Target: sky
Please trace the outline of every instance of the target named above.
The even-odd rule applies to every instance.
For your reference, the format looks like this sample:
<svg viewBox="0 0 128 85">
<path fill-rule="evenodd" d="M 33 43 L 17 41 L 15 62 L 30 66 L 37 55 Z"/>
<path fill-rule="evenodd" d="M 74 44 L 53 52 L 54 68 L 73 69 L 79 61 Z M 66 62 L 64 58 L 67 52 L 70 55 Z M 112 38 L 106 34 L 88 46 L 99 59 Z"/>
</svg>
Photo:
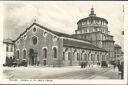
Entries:
<svg viewBox="0 0 128 85">
<path fill-rule="evenodd" d="M 110 2 L 106 2 L 102 3 L 98 2 L 81 2 L 83 1 L 77 2 L 76 1 L 72 2 L 68 1 L 69 2 L 59 2 L 55 1 L 57 2 L 47 2 L 29 3 L 8 3 L 4 4 L 4 39 L 9 38 L 14 40 L 15 39 L 27 28 L 36 20 L 36 22 L 52 30 L 69 34 L 73 34 L 77 28 L 77 23 L 80 19 L 88 17 L 91 9 L 93 6 L 96 16 L 104 18 L 108 20 L 108 28 L 110 32 L 110 34 L 114 36 L 115 43 L 121 45 L 123 49 L 123 36 L 121 35 L 121 31 L 123 31 L 123 4 L 114 2 L 114 4 Z"/>
</svg>

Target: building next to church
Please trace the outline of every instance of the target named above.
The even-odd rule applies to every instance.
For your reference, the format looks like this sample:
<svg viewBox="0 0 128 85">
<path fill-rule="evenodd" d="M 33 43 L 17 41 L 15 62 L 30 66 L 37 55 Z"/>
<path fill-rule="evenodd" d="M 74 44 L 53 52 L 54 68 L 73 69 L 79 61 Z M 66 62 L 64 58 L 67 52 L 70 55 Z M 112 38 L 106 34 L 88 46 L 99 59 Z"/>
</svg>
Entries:
<svg viewBox="0 0 128 85">
<path fill-rule="evenodd" d="M 17 63 L 19 63 L 23 61 L 24 60 L 26 61 L 28 65 L 33 66 L 33 65 L 44 66 L 49 66 L 53 67 L 58 66 L 56 67 L 67 66 L 76 66 L 80 65 L 81 62 L 88 62 L 89 65 L 93 65 L 99 63 L 101 63 L 101 61 L 107 61 L 107 62 L 115 60 L 114 57 L 115 59 L 114 52 L 115 54 L 114 46 L 114 42 L 113 37 L 108 30 L 107 23 L 108 25 L 108 21 L 106 19 L 99 17 L 98 18 L 94 12 L 93 7 L 90 12 L 89 17 L 82 19 L 79 20 L 77 24 L 78 26 L 77 30 L 75 31 L 76 33 L 71 35 L 54 31 L 47 28 L 35 22 L 21 34 L 19 36 L 14 42 L 15 47 L 14 52 L 14 54 L 16 58 Z"/>
<path fill-rule="evenodd" d="M 124 61 L 123 56 L 124 54 L 122 50 L 120 49 L 122 49 L 121 46 L 120 46 L 117 44 L 115 44 L 114 47 L 114 52 L 115 52 L 114 56 L 115 56 L 114 60 L 116 61 L 121 60 L 119 61 Z"/>
<path fill-rule="evenodd" d="M 3 54 L 6 55 L 2 58 L 4 58 L 3 61 L 4 59 L 3 63 L 6 64 L 7 64 L 8 60 L 9 59 L 14 57 L 14 42 L 10 39 L 4 39 L 3 42 L 3 46 L 4 50 L 3 48 Z"/>
</svg>

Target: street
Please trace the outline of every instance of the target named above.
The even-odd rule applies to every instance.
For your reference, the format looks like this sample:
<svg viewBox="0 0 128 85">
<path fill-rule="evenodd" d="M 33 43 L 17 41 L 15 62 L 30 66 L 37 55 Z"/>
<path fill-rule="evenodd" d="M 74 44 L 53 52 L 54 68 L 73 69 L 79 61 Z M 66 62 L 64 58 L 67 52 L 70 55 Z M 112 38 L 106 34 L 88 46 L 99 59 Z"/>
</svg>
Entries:
<svg viewBox="0 0 128 85">
<path fill-rule="evenodd" d="M 48 67 L 18 67 L 12 68 L 14 67 L 10 68 L 4 68 L 3 72 L 6 78 L 13 79 L 119 79 L 118 73 L 118 69 L 109 68 L 93 67 L 81 68 L 78 66 L 74 67 L 59 67 L 61 68 L 54 67 L 56 68 Z"/>
</svg>

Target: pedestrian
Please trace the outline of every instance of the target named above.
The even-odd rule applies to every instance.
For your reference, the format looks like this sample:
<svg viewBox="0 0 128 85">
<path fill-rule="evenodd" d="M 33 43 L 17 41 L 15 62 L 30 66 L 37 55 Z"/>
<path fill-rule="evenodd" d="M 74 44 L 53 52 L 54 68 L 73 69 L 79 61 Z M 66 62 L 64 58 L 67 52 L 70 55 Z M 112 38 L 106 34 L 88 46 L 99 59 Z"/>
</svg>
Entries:
<svg viewBox="0 0 128 85">
<path fill-rule="evenodd" d="M 85 68 L 87 66 L 87 62 L 85 62 Z"/>
<path fill-rule="evenodd" d="M 90 68 L 90 64 L 89 62 L 89 66 Z"/>
<path fill-rule="evenodd" d="M 121 79 L 125 78 L 124 77 L 124 62 L 122 62 L 120 63 L 122 64 L 118 63 L 117 67 L 118 65 L 118 69 L 120 73 Z"/>
<path fill-rule="evenodd" d="M 86 64 L 84 61 L 83 66 L 85 69 Z"/>
<path fill-rule="evenodd" d="M 81 68 L 83 68 L 83 62 L 81 62 Z"/>
<path fill-rule="evenodd" d="M 121 72 L 121 79 L 124 79 L 124 62 L 121 62 L 120 70 Z"/>
</svg>

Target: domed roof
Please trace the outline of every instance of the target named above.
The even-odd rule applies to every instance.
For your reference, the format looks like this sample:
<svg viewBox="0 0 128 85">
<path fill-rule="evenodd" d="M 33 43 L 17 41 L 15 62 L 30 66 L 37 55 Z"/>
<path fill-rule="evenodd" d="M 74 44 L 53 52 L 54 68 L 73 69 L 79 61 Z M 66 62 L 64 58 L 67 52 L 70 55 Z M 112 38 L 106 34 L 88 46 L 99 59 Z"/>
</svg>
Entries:
<svg viewBox="0 0 128 85">
<path fill-rule="evenodd" d="M 100 20 L 105 21 L 108 25 L 108 21 L 106 19 L 99 17 L 96 16 L 96 14 L 94 14 L 94 11 L 92 7 L 91 9 L 91 13 L 90 11 L 89 17 L 81 19 L 77 22 L 77 24 L 84 21 L 89 20 Z"/>
</svg>

